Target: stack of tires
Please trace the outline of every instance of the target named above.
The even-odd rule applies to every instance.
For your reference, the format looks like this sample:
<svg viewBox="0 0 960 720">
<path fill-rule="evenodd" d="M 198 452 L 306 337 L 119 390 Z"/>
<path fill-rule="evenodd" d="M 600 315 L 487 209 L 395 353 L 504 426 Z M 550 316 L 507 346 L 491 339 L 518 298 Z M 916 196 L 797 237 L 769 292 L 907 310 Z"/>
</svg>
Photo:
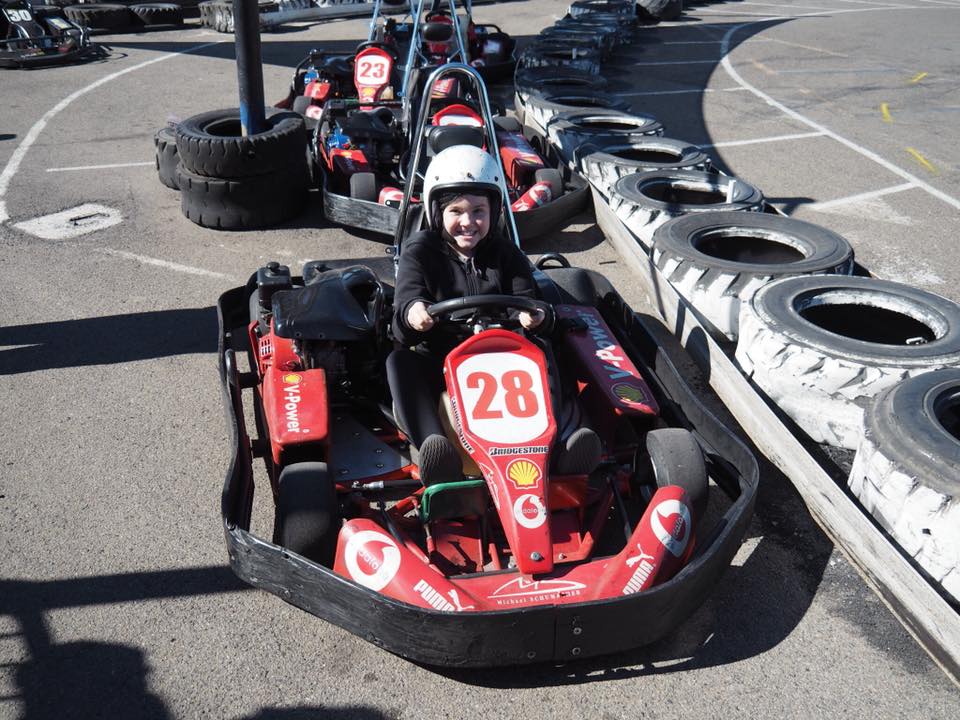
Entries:
<svg viewBox="0 0 960 720">
<path fill-rule="evenodd" d="M 109 4 L 95 3 L 73 4 L 65 7 L 64 12 L 69 20 L 98 32 L 115 32 L 140 29 L 149 27 L 178 26 L 183 25 L 183 13 L 180 5 L 173 3 L 124 3 L 118 2 Z"/>
<path fill-rule="evenodd" d="M 308 140 L 302 117 L 295 113 L 272 108 L 267 110 L 265 131 L 242 137 L 239 109 L 215 110 L 190 117 L 173 127 L 160 129 L 155 137 L 155 154 L 158 173 L 162 184 L 180 191 L 182 212 L 190 220 L 203 227 L 232 230 L 261 228 L 275 225 L 300 214 L 306 201 L 310 184 L 307 154 Z"/>
</svg>

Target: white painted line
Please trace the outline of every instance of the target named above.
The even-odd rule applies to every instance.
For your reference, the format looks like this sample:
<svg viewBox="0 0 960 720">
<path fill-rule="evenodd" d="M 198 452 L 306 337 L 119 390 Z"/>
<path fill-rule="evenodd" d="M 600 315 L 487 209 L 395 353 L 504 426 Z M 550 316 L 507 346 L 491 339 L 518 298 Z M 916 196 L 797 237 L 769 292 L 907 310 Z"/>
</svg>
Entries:
<svg viewBox="0 0 960 720">
<path fill-rule="evenodd" d="M 887 7 L 897 9 L 908 9 L 906 5 L 874 1 L 876 0 L 839 0 L 840 2 L 860 4 L 864 4 L 874 6 Z"/>
<path fill-rule="evenodd" d="M 8 222 L 9 216 L 4 199 L 12 179 L 18 170 L 27 152 L 48 123 L 75 100 L 94 89 L 128 73 L 133 72 L 147 66 L 181 55 L 186 54 L 226 42 L 226 38 L 214 42 L 206 43 L 151 59 L 105 76 L 70 94 L 45 113 L 30 129 L 9 159 L 0 176 L 0 223 Z"/>
<path fill-rule="evenodd" d="M 817 137 L 821 137 L 825 134 L 821 132 L 809 132 L 776 136 L 772 136 L 761 138 L 733 141 L 722 142 L 709 145 L 698 145 L 702 148 L 719 148 L 758 144 L 785 141 Z"/>
<path fill-rule="evenodd" d="M 732 88 L 722 88 L 718 89 L 700 88 L 677 90 L 653 91 L 625 92 L 611 93 L 617 97 L 655 96 L 662 95 L 693 94 L 724 92 L 738 92 L 746 90 L 746 88 L 738 87 Z"/>
<path fill-rule="evenodd" d="M 956 8 L 960 7 L 957 2 L 951 2 L 948 0 L 916 0 L 922 2 L 931 3 L 939 5 L 952 7 Z"/>
<path fill-rule="evenodd" d="M 805 206 L 806 209 L 819 210 L 823 210 L 873 199 L 887 195 L 897 193 L 916 188 L 918 186 L 910 182 L 882 189 L 822 202 L 815 203 Z"/>
<path fill-rule="evenodd" d="M 119 224 L 124 219 L 119 211 L 102 205 L 88 203 L 80 206 L 15 224 L 13 227 L 34 236 L 49 240 L 62 240 L 76 237 Z"/>
<path fill-rule="evenodd" d="M 668 41 L 659 44 L 666 45 L 711 45 L 720 43 L 722 42 L 721 38 L 716 40 L 687 41 Z"/>
<path fill-rule="evenodd" d="M 800 16 L 794 15 L 771 15 L 760 13 L 743 12 L 734 10 L 730 11 L 721 10 L 710 8 L 709 10 L 705 11 L 703 17 L 709 17 L 715 15 L 727 15 L 762 17 L 768 20 L 795 19 Z"/>
<path fill-rule="evenodd" d="M 749 22 L 733 26 L 726 33 L 722 47 L 723 59 L 720 63 L 732 80 L 786 115 L 833 139 L 852 150 L 872 160 L 883 167 L 955 208 L 960 209 L 960 200 L 947 194 L 880 156 L 876 153 L 849 140 L 784 105 L 744 80 L 733 67 L 729 57 L 731 38 L 741 29 L 754 23 Z"/>
<path fill-rule="evenodd" d="M 160 267 L 179 272 L 189 274 L 220 279 L 237 280 L 229 275 L 149 257 L 109 248 L 96 248 L 95 251 L 111 256 L 130 260 L 144 264 Z"/>
<path fill-rule="evenodd" d="M 796 4 L 768 3 L 758 2 L 743 0 L 739 0 L 738 5 L 760 6 L 775 7 L 782 9 L 787 6 L 790 10 L 803 9 L 826 12 L 830 10 L 828 8 L 797 5 Z"/>
<path fill-rule="evenodd" d="M 138 162 L 136 163 L 124 163 L 97 165 L 50 168 L 46 169 L 46 172 L 86 171 L 92 170 L 133 167 L 154 166 L 155 162 Z"/>
</svg>

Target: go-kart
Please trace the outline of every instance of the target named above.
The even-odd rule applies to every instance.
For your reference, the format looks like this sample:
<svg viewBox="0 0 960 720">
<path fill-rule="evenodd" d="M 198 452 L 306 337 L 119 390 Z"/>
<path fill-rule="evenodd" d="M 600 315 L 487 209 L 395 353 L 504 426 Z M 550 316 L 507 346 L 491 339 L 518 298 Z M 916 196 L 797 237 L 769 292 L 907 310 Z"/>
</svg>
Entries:
<svg viewBox="0 0 960 720">
<path fill-rule="evenodd" d="M 222 511 L 231 566 L 241 578 L 401 656 L 436 666 L 487 666 L 566 660 L 618 651 L 653 642 L 674 628 L 700 604 L 736 552 L 751 516 L 758 482 L 757 463 L 745 446 L 705 408 L 660 352 L 652 336 L 603 277 L 553 256 L 537 263 L 538 300 L 499 295 L 466 297 L 433 304 L 428 311 L 460 340 L 443 361 L 447 392 L 439 410 L 463 456 L 463 477 L 426 487 L 420 482 L 417 458 L 393 412 L 384 366 L 391 347 L 392 263 L 388 258 L 307 262 L 299 278 L 276 262 L 259 269 L 246 285 L 226 292 L 219 301 L 221 375 L 235 449 L 222 494 Z M 262 458 L 271 490 L 275 520 L 272 542 L 250 532 L 256 456 Z M 594 428 L 603 448 L 600 460 L 561 463 L 569 439 L 583 426 Z M 520 332 L 514 311 L 538 309 L 548 316 L 539 335 Z M 407 193 L 400 208 L 402 217 L 416 216 Z M 709 495 L 709 477 L 727 498 Z"/>
<path fill-rule="evenodd" d="M 90 42 L 88 31 L 64 17 L 61 9 L 55 6 L 35 5 L 29 0 L 8 0 L 0 5 L 0 67 L 28 68 L 67 63 L 102 55 L 103 51 L 100 46 Z"/>
<path fill-rule="evenodd" d="M 587 202 L 589 187 L 579 177 L 550 166 L 529 142 L 517 120 L 502 116 L 494 117 L 482 80 L 475 69 L 456 62 L 434 69 L 418 94 L 405 96 L 401 102 L 376 100 L 369 104 L 347 100 L 328 100 L 321 110 L 313 141 L 313 154 L 322 176 L 324 211 L 329 221 L 393 236 L 398 226 L 400 200 L 409 186 L 412 202 L 416 199 L 424 165 L 410 163 L 410 157 L 422 157 L 424 161 L 450 144 L 473 144 L 486 147 L 498 155 L 504 167 L 508 185 L 508 197 L 515 213 L 521 240 L 541 234 L 582 209 Z M 422 139 L 428 151 L 420 155 L 411 152 Z M 382 97 L 382 88 L 369 89 L 373 97 Z"/>
</svg>

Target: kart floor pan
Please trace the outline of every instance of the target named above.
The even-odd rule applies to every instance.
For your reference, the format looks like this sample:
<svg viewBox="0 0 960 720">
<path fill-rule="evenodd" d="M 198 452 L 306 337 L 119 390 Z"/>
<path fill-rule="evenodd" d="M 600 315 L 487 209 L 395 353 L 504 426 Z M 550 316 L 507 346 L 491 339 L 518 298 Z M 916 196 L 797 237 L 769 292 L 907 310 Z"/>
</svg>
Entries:
<svg viewBox="0 0 960 720">
<path fill-rule="evenodd" d="M 732 503 L 707 532 L 691 561 L 673 578 L 647 591 L 593 602 L 538 606 L 492 612 L 447 613 L 419 608 L 382 596 L 249 532 L 254 489 L 252 447 L 245 427 L 242 389 L 252 381 L 236 367 L 236 354 L 247 353 L 248 288 L 238 287 L 224 294 L 217 305 L 220 327 L 220 368 L 229 428 L 235 450 L 228 469 L 222 495 L 222 515 L 231 567 L 241 579 L 398 655 L 432 666 L 482 667 L 571 660 L 616 652 L 649 644 L 673 630 L 704 601 L 739 548 L 752 514 L 758 485 L 758 467 L 752 454 L 698 399 L 643 325 L 601 275 L 590 274 L 603 299 L 600 307 L 607 320 L 619 333 L 630 353 L 654 371 L 654 381 L 661 395 L 682 413 L 710 449 L 708 456 L 717 467 L 725 469 L 724 489 Z M 367 264 L 375 267 L 384 260 L 378 257 Z"/>
</svg>

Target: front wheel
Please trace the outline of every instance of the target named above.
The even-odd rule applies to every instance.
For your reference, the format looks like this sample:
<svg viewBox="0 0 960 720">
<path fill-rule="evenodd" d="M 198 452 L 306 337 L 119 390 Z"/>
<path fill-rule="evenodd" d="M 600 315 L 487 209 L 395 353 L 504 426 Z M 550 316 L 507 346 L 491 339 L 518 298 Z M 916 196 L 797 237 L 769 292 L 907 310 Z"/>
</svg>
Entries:
<svg viewBox="0 0 960 720">
<path fill-rule="evenodd" d="M 708 476 L 702 450 L 691 432 L 681 428 L 662 428 L 649 431 L 646 437 L 646 445 L 652 466 L 654 478 L 658 488 L 672 485 L 681 487 L 686 493 L 692 512 L 692 518 L 695 528 L 702 518 L 707 506 L 709 487 Z"/>
<path fill-rule="evenodd" d="M 326 463 L 317 462 L 303 462 L 286 466 L 280 474 L 275 519 L 275 542 L 293 552 L 332 568 L 341 522 L 335 487 L 329 476 Z"/>
</svg>

